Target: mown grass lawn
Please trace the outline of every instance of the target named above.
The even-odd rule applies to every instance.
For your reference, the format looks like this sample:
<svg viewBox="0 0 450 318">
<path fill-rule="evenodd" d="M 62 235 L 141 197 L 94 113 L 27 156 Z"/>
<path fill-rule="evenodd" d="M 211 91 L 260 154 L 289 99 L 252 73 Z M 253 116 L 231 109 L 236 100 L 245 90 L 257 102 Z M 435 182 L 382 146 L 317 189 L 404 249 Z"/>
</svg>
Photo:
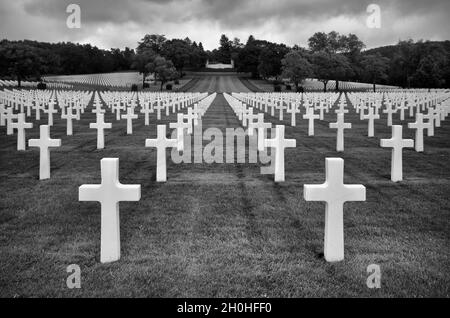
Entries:
<svg viewBox="0 0 450 318">
<path fill-rule="evenodd" d="M 96 151 L 96 131 L 87 128 L 94 117 L 89 111 L 74 127 L 74 137 L 65 136 L 65 122 L 58 119 L 52 130 L 52 138 L 62 138 L 62 147 L 52 151 L 52 180 L 38 181 L 38 149 L 16 152 L 16 137 L 6 136 L 4 127 L 0 127 L 0 297 L 28 297 L 32 296 L 71 297 L 129 296 L 148 297 L 411 297 L 449 296 L 450 190 L 450 125 L 447 120 L 432 138 L 425 137 L 425 154 L 408 150 L 404 152 L 404 182 L 395 184 L 390 181 L 390 151 L 379 147 L 379 139 L 391 136 L 384 115 L 376 126 L 376 138 L 366 138 L 367 127 L 353 111 L 345 118 L 354 128 L 345 132 L 345 154 L 335 153 L 335 131 L 328 129 L 328 124 L 336 118 L 328 113 L 324 122 L 316 122 L 316 137 L 307 137 L 307 122 L 298 118 L 299 127 L 286 127 L 286 136 L 297 140 L 297 148 L 286 150 L 286 183 L 273 183 L 273 176 L 260 175 L 258 164 L 168 164 L 168 183 L 155 183 L 156 150 L 143 147 L 145 139 L 156 137 L 156 120 L 152 116 L 152 126 L 146 127 L 142 116 L 135 124 L 133 136 L 126 136 L 126 121 L 119 122 L 109 113 L 105 121 L 113 123 L 113 129 L 107 133 L 105 150 Z M 303 184 L 324 183 L 325 157 L 345 158 L 345 183 L 364 184 L 367 188 L 367 201 L 350 203 L 345 205 L 345 261 L 338 263 L 325 263 L 323 256 L 324 203 L 304 202 Z M 120 203 L 122 258 L 116 263 L 100 265 L 100 209 L 98 203 L 78 202 L 78 186 L 100 182 L 100 160 L 105 157 L 120 157 L 120 181 L 125 184 L 142 184 L 142 198 L 140 202 Z M 203 121 L 203 127 L 239 127 L 239 122 L 219 94 Z M 82 289 L 71 290 L 66 287 L 67 267 L 70 263 L 81 266 Z M 380 265 L 382 273 L 381 289 L 366 288 L 367 268 L 371 263 Z M 38 138 L 37 123 L 27 134 L 27 138 Z M 404 137 L 413 137 L 413 131 L 405 130 Z M 173 114 L 162 123 L 176 120 Z M 274 117 L 270 119 L 275 124 L 281 124 Z M 289 115 L 283 123 L 289 124 Z"/>
</svg>

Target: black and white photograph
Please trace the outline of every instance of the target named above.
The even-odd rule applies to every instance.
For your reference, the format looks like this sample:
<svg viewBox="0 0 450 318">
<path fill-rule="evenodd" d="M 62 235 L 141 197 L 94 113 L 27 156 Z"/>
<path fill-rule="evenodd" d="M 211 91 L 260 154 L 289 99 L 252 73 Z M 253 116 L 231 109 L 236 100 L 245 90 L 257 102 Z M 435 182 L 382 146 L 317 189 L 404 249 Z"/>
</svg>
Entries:
<svg viewBox="0 0 450 318">
<path fill-rule="evenodd" d="M 344 298 L 450 298 L 450 0 L 221 0 L 0 0 L 0 298 L 118 298 L 173 299 L 166 313 L 206 316 L 230 313 L 277 313 L 279 299 Z"/>
</svg>

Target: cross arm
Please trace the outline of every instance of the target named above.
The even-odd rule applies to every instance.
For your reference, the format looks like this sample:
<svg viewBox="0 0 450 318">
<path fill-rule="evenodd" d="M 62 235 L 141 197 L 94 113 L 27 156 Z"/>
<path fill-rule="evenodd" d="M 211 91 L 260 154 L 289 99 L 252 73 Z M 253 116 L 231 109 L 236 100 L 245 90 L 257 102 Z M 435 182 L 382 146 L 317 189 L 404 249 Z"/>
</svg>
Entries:
<svg viewBox="0 0 450 318">
<path fill-rule="evenodd" d="M 100 202 L 98 192 L 102 186 L 98 185 L 83 185 L 79 187 L 79 201 L 95 201 Z"/>
<path fill-rule="evenodd" d="M 140 201 L 141 197 L 141 186 L 139 185 L 124 185 L 119 183 L 117 186 L 118 194 L 116 198 L 119 201 L 129 201 L 127 202 L 136 201 Z"/>
<path fill-rule="evenodd" d="M 325 200 L 327 188 L 328 185 L 325 182 L 324 184 L 318 185 L 304 185 L 304 199 L 307 201 L 327 201 Z"/>
<path fill-rule="evenodd" d="M 366 187 L 362 185 L 344 185 L 344 189 L 345 189 L 342 199 L 343 202 L 352 201 L 365 201 L 366 199 Z"/>
</svg>

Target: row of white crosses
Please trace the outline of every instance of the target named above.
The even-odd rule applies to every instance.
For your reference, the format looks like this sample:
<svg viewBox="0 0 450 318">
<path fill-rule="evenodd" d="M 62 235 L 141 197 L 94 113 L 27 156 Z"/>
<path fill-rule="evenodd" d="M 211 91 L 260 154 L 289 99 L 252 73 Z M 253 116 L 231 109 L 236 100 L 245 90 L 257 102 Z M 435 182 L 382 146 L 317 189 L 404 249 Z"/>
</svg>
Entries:
<svg viewBox="0 0 450 318">
<path fill-rule="evenodd" d="M 36 114 L 36 120 L 40 120 L 40 112 L 43 111 L 48 114 L 48 125 L 40 125 L 40 139 L 32 140 L 29 141 L 29 147 L 40 147 L 40 179 L 42 180 L 50 178 L 50 161 L 49 148 L 60 146 L 61 140 L 54 140 L 50 138 L 50 129 L 54 122 L 54 114 L 61 113 L 61 118 L 67 120 L 67 136 L 73 135 L 73 126 L 72 121 L 80 119 L 93 95 L 94 97 L 92 113 L 96 113 L 97 118 L 95 123 L 90 124 L 90 128 L 97 129 L 97 149 L 104 149 L 104 130 L 112 128 L 112 125 L 104 122 L 104 115 L 107 111 L 102 108 L 103 104 L 98 93 L 73 91 L 46 91 L 24 90 L 4 90 L 0 92 L 0 126 L 7 126 L 7 134 L 12 135 L 15 129 L 17 132 L 17 150 L 22 151 L 26 150 L 26 130 L 33 127 L 32 123 L 27 122 L 26 117 L 30 117 L 33 110 Z M 135 106 L 132 99 L 131 105 L 128 109 L 127 114 L 122 116 L 127 120 L 127 130 L 128 134 L 132 134 L 132 120 L 138 118 L 133 112 Z M 187 106 L 189 101 L 199 101 L 206 94 L 196 93 L 189 93 L 186 98 L 172 97 L 175 100 L 183 100 Z M 14 111 L 19 111 L 18 115 Z"/>
<path fill-rule="evenodd" d="M 172 113 L 176 113 L 189 106 L 197 103 L 208 95 L 207 93 L 173 93 L 137 92 L 102 92 L 100 95 L 105 102 L 108 108 L 112 110 L 116 113 L 116 119 L 120 121 L 120 116 L 121 112 L 131 107 L 134 109 L 138 105 L 142 107 L 140 112 L 145 115 L 145 125 L 149 126 L 149 114 L 156 112 L 157 120 L 161 120 L 162 113 L 168 116 Z"/>
<path fill-rule="evenodd" d="M 119 180 L 119 159 L 113 158 L 106 158 L 101 160 L 101 172 L 102 180 L 100 185 L 82 185 L 79 189 L 79 201 L 96 201 L 101 203 L 101 243 L 100 262 L 105 263 L 119 261 L 121 252 L 120 243 L 119 203 L 123 201 L 139 201 L 141 197 L 141 185 L 122 185 Z M 344 247 L 343 206 L 346 201 L 365 201 L 366 195 L 366 188 L 361 185 L 345 185 L 343 181 L 344 177 L 343 160 L 339 158 L 327 158 L 326 163 L 326 182 L 321 185 L 304 185 L 304 200 L 309 201 L 326 201 L 324 251 L 325 261 L 332 262 L 342 261 L 344 257 Z M 146 140 L 146 146 L 157 147 L 158 154 L 157 167 L 163 167 L 164 171 L 160 171 L 160 177 L 165 178 L 165 149 L 177 147 L 178 140 L 166 138 L 166 125 L 158 125 L 158 138 L 154 140 Z M 295 147 L 295 140 L 284 140 L 284 126 L 278 125 L 276 129 L 276 138 L 264 140 L 264 147 L 272 147 L 276 149 L 275 159 L 278 163 L 275 168 L 276 174 L 282 170 L 284 176 L 284 154 L 284 147 Z M 240 102 L 226 93 L 225 98 L 230 101 L 233 109 L 238 108 Z M 205 102 L 203 109 L 207 109 L 209 105 Z M 248 124 L 253 127 L 253 121 Z M 178 115 L 178 119 L 183 118 Z"/>
<path fill-rule="evenodd" d="M 106 110 L 111 111 L 116 113 L 116 120 L 126 119 L 127 125 L 127 135 L 133 135 L 133 120 L 137 120 L 139 116 L 135 111 L 140 104 L 141 106 L 141 113 L 144 113 L 145 121 L 145 125 L 149 125 L 149 113 L 154 112 L 154 109 L 159 108 L 161 111 L 163 105 L 170 115 L 170 107 L 176 103 L 180 106 L 175 111 L 180 111 L 195 101 L 194 108 L 208 95 L 204 93 L 190 93 L 186 94 L 180 93 L 166 93 L 162 94 L 152 93 L 143 93 L 139 95 L 135 93 L 119 92 L 106 92 L 94 96 L 94 106 L 92 112 L 96 114 L 96 122 L 90 124 L 90 129 L 97 129 L 97 149 L 103 149 L 105 146 L 105 129 L 112 129 L 112 123 L 106 123 L 105 118 Z M 149 96 L 155 97 L 156 105 L 152 102 L 148 101 Z M 101 98 L 106 102 L 106 109 L 103 108 Z M 123 109 L 126 113 L 122 114 Z"/>
<path fill-rule="evenodd" d="M 314 136 L 314 121 L 319 119 L 324 120 L 324 112 L 328 112 L 332 105 L 335 103 L 337 95 L 333 93 L 333 95 L 327 94 L 318 99 L 317 100 L 317 95 L 299 97 L 294 102 L 290 102 L 291 107 L 288 107 L 288 112 L 291 112 L 291 126 L 295 126 L 295 114 L 301 112 L 299 108 L 301 100 L 303 100 L 303 106 L 306 109 L 302 119 L 308 119 L 308 136 Z M 337 115 L 337 123 L 330 123 L 330 128 L 337 129 L 337 138 L 336 149 L 338 153 L 344 151 L 344 129 L 351 129 L 351 124 L 344 122 L 344 114 L 349 112 L 346 108 L 346 101 L 344 96 L 342 95 L 339 101 L 338 109 L 334 111 Z M 257 95 L 250 95 L 234 94 L 233 96 L 242 101 L 248 102 L 255 105 L 261 105 L 261 103 L 255 102 L 254 96 L 259 96 Z M 319 110 L 319 114 L 314 113 L 317 107 Z M 281 109 L 279 114 L 282 114 L 283 110 Z M 282 116 L 280 115 L 280 120 L 282 120 Z"/>
<path fill-rule="evenodd" d="M 166 125 L 157 125 L 157 139 L 146 139 L 145 143 L 145 147 L 154 147 L 157 151 L 156 176 L 156 182 L 167 182 L 167 173 L 166 150 L 168 148 L 177 148 L 178 151 L 184 151 L 184 133 L 186 129 L 188 134 L 192 134 L 193 130 L 193 126 L 197 126 L 199 120 L 210 106 L 216 97 L 216 93 L 214 93 L 195 104 L 194 108 L 188 108 L 188 112 L 186 115 L 179 113 L 177 115 L 177 123 L 169 123 L 169 127 L 176 129 L 177 135 L 176 139 L 167 138 L 166 133 Z M 186 118 L 187 122 L 184 122 Z"/>
<path fill-rule="evenodd" d="M 324 112 L 328 112 L 330 108 L 338 98 L 339 94 L 333 93 L 323 93 L 319 94 L 315 93 L 308 94 L 286 93 L 233 93 L 233 96 L 248 105 L 269 114 L 270 116 L 275 117 L 275 110 L 278 110 L 279 118 L 280 122 L 284 120 L 284 110 L 288 114 L 290 114 L 290 125 L 294 127 L 296 124 L 296 115 L 302 113 L 301 108 L 305 108 L 305 115 L 302 117 L 309 120 L 309 134 L 314 135 L 314 120 L 317 119 L 324 120 Z M 319 116 L 317 117 L 313 111 L 319 110 Z"/>
<path fill-rule="evenodd" d="M 264 113 L 254 114 L 254 107 L 247 107 L 246 104 L 234 97 L 225 93 L 224 96 L 227 101 L 239 119 L 243 123 L 243 127 L 248 127 L 247 134 L 252 137 L 256 128 L 258 132 L 258 151 L 265 151 L 266 148 L 270 148 L 274 149 L 274 163 L 273 161 L 274 169 L 274 182 L 285 182 L 285 148 L 296 148 L 296 139 L 285 139 L 285 125 L 276 125 L 274 138 L 270 139 L 266 138 L 266 130 L 271 128 L 273 124 L 264 122 Z"/>
<path fill-rule="evenodd" d="M 448 114 L 449 104 L 449 96 L 448 92 L 442 91 L 437 91 L 431 94 L 421 91 L 406 94 L 405 92 L 400 93 L 378 94 L 349 94 L 349 98 L 353 106 L 360 115 L 360 120 L 368 120 L 368 137 L 374 137 L 374 121 L 380 118 L 379 112 L 382 110 L 383 100 L 386 109 L 382 111 L 388 115 L 388 126 L 392 126 L 392 115 L 400 108 L 400 119 L 404 121 L 404 114 L 405 104 L 409 105 L 409 109 L 415 109 L 416 122 L 408 124 L 408 128 L 415 129 L 415 150 L 418 152 L 424 152 L 423 134 L 426 129 L 428 136 L 433 136 L 435 126 L 440 127 L 441 121 L 445 119 Z M 336 151 L 340 152 L 344 151 L 344 129 L 350 129 L 352 124 L 344 122 L 344 114 L 349 112 L 346 108 L 346 101 L 342 94 L 339 102 L 338 109 L 334 111 L 337 115 L 337 123 L 330 123 L 330 128 L 337 129 L 337 134 Z M 391 179 L 396 182 L 402 180 L 401 164 L 399 164 L 400 157 L 397 153 L 392 159 L 392 175 Z M 308 129 L 308 136 L 314 135 L 314 121 L 319 116 L 315 115 L 313 107 L 306 106 L 307 110 L 303 118 L 309 120 Z M 244 95 L 240 94 L 236 94 L 237 98 L 244 101 L 255 104 L 254 99 L 250 94 Z M 391 139 L 396 140 L 399 128 L 396 128 L 396 134 L 393 129 L 393 138 Z M 407 147 L 411 142 L 407 141 L 402 149 Z M 388 143 L 382 141 L 381 145 L 387 147 Z M 427 110 L 428 113 L 424 115 L 420 112 Z M 397 146 L 395 152 L 400 152 Z M 414 113 L 409 115 L 414 117 Z M 424 119 L 429 120 L 424 123 Z M 367 114 L 364 113 L 367 108 Z M 395 101 L 394 105 L 391 101 Z"/>
<path fill-rule="evenodd" d="M 119 159 L 115 158 L 105 158 L 101 160 L 101 174 L 102 180 L 100 185 L 82 185 L 79 189 L 79 201 L 96 201 L 101 203 L 101 244 L 100 261 L 103 263 L 113 262 L 119 260 L 121 251 L 120 242 L 119 202 L 128 201 L 139 201 L 141 197 L 141 185 L 124 185 L 119 182 Z M 168 139 L 166 136 L 166 125 L 157 125 L 157 139 L 148 139 L 144 142 L 146 147 L 157 147 L 157 182 L 165 182 L 167 178 L 166 155 L 166 149 L 178 147 L 178 151 L 183 151 L 183 145 L 184 131 L 194 125 L 194 116 L 187 116 L 188 122 L 184 122 L 185 116 L 179 112 L 177 115 L 177 123 L 173 126 L 177 131 L 177 139 Z M 195 115 L 202 116 L 217 95 L 215 93 L 196 103 L 198 111 Z M 103 114 L 97 114 L 97 116 L 103 116 Z"/>
</svg>

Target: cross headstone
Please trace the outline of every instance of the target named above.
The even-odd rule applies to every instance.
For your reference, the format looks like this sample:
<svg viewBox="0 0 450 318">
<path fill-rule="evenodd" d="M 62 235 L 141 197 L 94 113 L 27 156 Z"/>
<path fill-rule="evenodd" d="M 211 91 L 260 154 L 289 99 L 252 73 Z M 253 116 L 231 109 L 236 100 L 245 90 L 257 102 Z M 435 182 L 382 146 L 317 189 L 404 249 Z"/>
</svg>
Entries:
<svg viewBox="0 0 450 318">
<path fill-rule="evenodd" d="M 188 130 L 188 134 L 192 134 L 193 130 L 194 120 L 198 120 L 198 114 L 194 112 L 192 108 L 189 107 L 186 115 L 184 115 L 184 118 L 186 118 L 188 123 L 190 126 Z"/>
<path fill-rule="evenodd" d="M 287 113 L 290 113 L 291 115 L 291 126 L 294 127 L 296 126 L 296 114 L 299 113 L 300 113 L 300 109 L 299 109 L 297 104 L 296 103 L 292 103 L 291 105 L 292 106 L 287 109 Z"/>
<path fill-rule="evenodd" d="M 67 136 L 72 136 L 73 134 L 73 119 L 77 119 L 77 115 L 73 113 L 72 106 L 69 106 L 64 115 L 61 116 L 63 117 L 61 118 L 66 119 L 66 132 Z"/>
<path fill-rule="evenodd" d="M 434 136 L 435 120 L 434 109 L 431 107 L 428 108 L 428 113 L 424 115 L 423 114 L 423 118 L 428 120 L 427 135 L 428 137 L 432 137 Z"/>
<path fill-rule="evenodd" d="M 183 114 L 179 113 L 177 115 L 177 122 L 175 123 L 171 123 L 169 124 L 169 128 L 178 130 L 177 131 L 177 142 L 178 140 L 177 149 L 179 151 L 183 151 L 184 149 L 184 131 L 188 129 L 190 126 L 189 124 L 184 122 L 184 118 Z"/>
<path fill-rule="evenodd" d="M 274 175 L 275 182 L 285 182 L 285 164 L 284 156 L 285 148 L 296 148 L 296 139 L 285 139 L 285 125 L 276 125 L 276 134 L 274 139 L 264 139 L 264 147 L 275 148 L 275 177 Z"/>
<path fill-rule="evenodd" d="M 53 99 L 49 101 L 48 105 L 48 109 L 43 111 L 48 114 L 48 124 L 49 126 L 53 126 L 53 114 L 58 113 L 58 112 L 55 108 L 54 110 L 55 103 Z"/>
<path fill-rule="evenodd" d="M 303 119 L 308 119 L 308 136 L 314 136 L 314 121 L 315 119 L 319 119 L 321 117 L 318 115 L 314 114 L 314 108 L 308 108 L 306 113 L 307 114 L 303 115 Z"/>
<path fill-rule="evenodd" d="M 144 115 L 144 120 L 145 120 L 144 124 L 145 126 L 149 126 L 150 123 L 149 118 L 149 114 L 154 112 L 153 111 L 148 105 L 149 104 L 144 104 L 144 106 L 141 110 L 141 114 L 142 112 Z"/>
<path fill-rule="evenodd" d="M 50 179 L 50 149 L 48 148 L 55 147 L 61 147 L 61 139 L 51 139 L 50 134 L 50 126 L 46 125 L 40 125 L 40 139 L 30 139 L 28 143 L 29 147 L 36 147 L 40 148 L 40 167 L 39 176 L 40 180 Z"/>
<path fill-rule="evenodd" d="M 416 131 L 415 136 L 415 150 L 418 152 L 423 152 L 424 150 L 424 145 L 423 130 L 425 129 L 429 129 L 430 124 L 432 123 L 424 123 L 423 118 L 423 114 L 421 113 L 417 113 L 416 116 L 416 122 L 408 124 L 408 128 L 417 130 Z"/>
<path fill-rule="evenodd" d="M 161 110 L 165 108 L 162 104 L 162 101 L 160 100 L 158 100 L 157 105 L 153 107 L 155 108 L 154 109 L 156 110 L 157 114 L 157 120 L 161 120 Z"/>
<path fill-rule="evenodd" d="M 273 124 L 269 123 L 265 123 L 264 120 L 264 115 L 263 113 L 259 113 L 258 115 L 257 113 L 257 120 L 256 122 L 252 122 L 249 124 L 248 131 L 248 135 L 252 137 L 254 133 L 254 129 L 257 129 L 258 137 L 258 151 L 264 151 L 264 141 L 266 134 L 266 130 L 271 128 Z"/>
<path fill-rule="evenodd" d="M 120 231 L 119 208 L 119 203 L 123 201 L 139 201 L 141 197 L 141 185 L 124 185 L 119 182 L 119 159 L 115 158 L 106 158 L 101 160 L 101 185 L 83 185 L 79 187 L 79 201 L 93 201 L 100 202 L 101 206 L 101 238 L 100 259 L 101 263 L 113 262 L 120 259 Z"/>
<path fill-rule="evenodd" d="M 381 139 L 380 142 L 381 147 L 385 147 L 392 148 L 391 163 L 391 180 L 394 182 L 403 181 L 403 159 L 402 155 L 403 151 L 403 148 L 414 147 L 414 141 L 410 139 L 403 139 L 402 132 L 402 125 L 392 125 L 392 139 Z"/>
<path fill-rule="evenodd" d="M 19 115 L 18 113 L 18 119 L 16 123 L 12 123 L 12 129 L 17 129 L 18 134 L 17 135 L 17 151 L 21 151 L 26 149 L 26 142 L 25 129 L 30 129 L 34 126 L 33 125 L 32 123 L 27 123 L 25 120 L 25 115 L 24 113 L 20 113 Z"/>
<path fill-rule="evenodd" d="M 14 122 L 13 120 L 19 117 L 18 116 L 18 115 L 13 113 L 13 111 L 12 107 L 6 109 L 6 113 L 4 116 L 4 117 L 6 121 L 7 131 L 7 135 L 12 135 L 13 133 L 13 126 L 12 126 Z"/>
<path fill-rule="evenodd" d="M 332 129 L 337 129 L 337 136 L 336 151 L 339 152 L 343 152 L 344 150 L 344 129 L 351 129 L 352 125 L 351 123 L 345 123 L 344 120 L 344 113 L 337 113 L 337 122 L 335 123 L 330 123 L 329 126 Z"/>
<path fill-rule="evenodd" d="M 156 180 L 158 182 L 166 182 L 167 180 L 166 153 L 166 148 L 173 148 L 178 146 L 178 141 L 175 139 L 167 139 L 166 134 L 166 125 L 157 125 L 157 139 L 146 139 L 145 143 L 145 147 L 156 147 L 157 149 Z"/>
<path fill-rule="evenodd" d="M 368 120 L 368 137 L 374 137 L 374 122 L 376 119 L 380 119 L 380 115 L 375 113 L 375 112 L 374 108 L 369 106 L 367 115 L 363 115 L 363 119 L 366 120 Z"/>
<path fill-rule="evenodd" d="M 388 115 L 387 120 L 387 124 L 388 126 L 392 126 L 392 116 L 395 111 L 392 106 L 392 103 L 388 102 L 386 104 L 386 109 L 382 111 L 384 112 L 382 113 L 386 113 Z"/>
<path fill-rule="evenodd" d="M 138 118 L 138 114 L 134 114 L 132 107 L 129 107 L 127 110 L 127 114 L 123 115 L 122 114 L 122 119 L 126 119 L 127 123 L 127 133 L 128 135 L 132 135 L 133 133 L 133 126 L 132 122 L 133 120 Z"/>
<path fill-rule="evenodd" d="M 366 201 L 366 188 L 362 185 L 348 185 L 344 184 L 344 160 L 340 158 L 326 158 L 326 180 L 324 184 L 320 185 L 304 185 L 304 199 L 307 201 L 322 201 L 326 202 L 325 230 L 324 247 L 324 256 L 327 262 L 335 262 L 344 260 L 344 232 L 343 211 L 344 203 L 352 201 Z"/>
<path fill-rule="evenodd" d="M 97 114 L 96 123 L 91 123 L 90 126 L 91 129 L 97 129 L 97 149 L 104 149 L 104 130 L 107 129 L 111 129 L 113 124 L 109 123 L 105 123 L 104 120 L 104 114 Z"/>
</svg>

